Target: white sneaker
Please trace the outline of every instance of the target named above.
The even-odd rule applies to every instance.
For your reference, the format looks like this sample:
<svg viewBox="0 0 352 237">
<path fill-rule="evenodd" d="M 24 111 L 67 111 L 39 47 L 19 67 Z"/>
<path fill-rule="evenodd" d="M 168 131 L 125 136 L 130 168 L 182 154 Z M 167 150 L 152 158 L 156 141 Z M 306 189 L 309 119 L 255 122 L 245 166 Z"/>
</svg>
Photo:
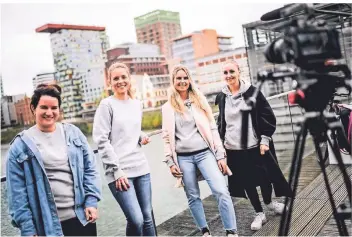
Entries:
<svg viewBox="0 0 352 237">
<path fill-rule="evenodd" d="M 253 222 L 252 222 L 251 226 L 251 230 L 256 230 L 254 231 L 261 229 L 262 225 L 267 222 L 267 220 L 265 214 L 262 212 L 258 212 L 260 213 L 256 213 L 256 215 Z"/>
<path fill-rule="evenodd" d="M 283 203 L 275 202 L 277 201 L 272 201 L 271 203 L 267 205 L 268 209 L 272 210 L 273 211 L 277 214 L 282 214 L 284 211 L 285 205 Z"/>
</svg>

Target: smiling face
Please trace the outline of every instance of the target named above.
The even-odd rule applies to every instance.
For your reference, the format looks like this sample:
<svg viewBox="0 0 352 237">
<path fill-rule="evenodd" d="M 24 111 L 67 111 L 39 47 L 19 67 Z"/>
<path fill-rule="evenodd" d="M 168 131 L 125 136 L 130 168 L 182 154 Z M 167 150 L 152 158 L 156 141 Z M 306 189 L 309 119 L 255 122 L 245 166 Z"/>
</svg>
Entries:
<svg viewBox="0 0 352 237">
<path fill-rule="evenodd" d="M 238 84 L 239 82 L 239 75 L 240 75 L 238 66 L 234 63 L 226 63 L 223 68 L 223 77 L 228 86 L 233 86 Z"/>
<path fill-rule="evenodd" d="M 44 96 L 41 96 L 39 101 L 37 107 L 33 110 L 35 115 L 36 123 L 41 130 L 44 131 L 49 131 L 55 128 L 55 124 L 59 117 L 60 116 L 59 103 L 58 99 L 54 97 L 46 95 L 42 95 Z"/>
<path fill-rule="evenodd" d="M 111 73 L 110 77 L 110 81 L 113 92 L 121 95 L 127 95 L 127 93 L 131 85 L 131 83 L 129 75 L 125 68 L 119 67 L 117 68 L 115 68 Z"/>
<path fill-rule="evenodd" d="M 180 93 L 185 92 L 189 89 L 190 85 L 190 79 L 184 70 L 180 69 L 181 70 L 178 70 L 175 76 L 173 81 L 175 89 Z"/>
</svg>

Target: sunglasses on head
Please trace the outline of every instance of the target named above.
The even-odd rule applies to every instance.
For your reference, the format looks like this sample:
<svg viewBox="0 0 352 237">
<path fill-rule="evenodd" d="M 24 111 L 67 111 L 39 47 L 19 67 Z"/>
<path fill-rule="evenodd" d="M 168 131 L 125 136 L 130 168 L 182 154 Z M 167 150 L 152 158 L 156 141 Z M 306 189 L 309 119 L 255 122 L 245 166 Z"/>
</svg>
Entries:
<svg viewBox="0 0 352 237">
<path fill-rule="evenodd" d="M 235 70 L 231 70 L 227 71 L 224 71 L 224 75 L 233 74 L 235 73 Z"/>
</svg>

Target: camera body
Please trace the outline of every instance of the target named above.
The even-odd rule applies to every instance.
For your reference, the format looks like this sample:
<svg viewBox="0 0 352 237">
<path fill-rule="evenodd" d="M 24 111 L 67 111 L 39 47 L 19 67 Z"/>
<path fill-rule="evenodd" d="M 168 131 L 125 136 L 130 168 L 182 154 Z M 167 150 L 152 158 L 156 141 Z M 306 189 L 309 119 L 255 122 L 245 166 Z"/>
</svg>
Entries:
<svg viewBox="0 0 352 237">
<path fill-rule="evenodd" d="M 339 36 L 337 30 L 334 28 L 326 25 L 324 21 L 315 22 L 304 17 L 303 19 L 296 19 L 291 21 L 289 25 L 285 28 L 283 37 L 277 39 L 270 44 L 268 46 L 265 51 L 265 56 L 269 62 L 280 64 L 283 63 L 293 63 L 297 66 L 305 70 L 326 71 L 326 60 L 331 59 L 340 59 L 342 56 L 339 41 Z"/>
<path fill-rule="evenodd" d="M 266 14 L 276 15 L 278 10 L 280 13 L 280 17 L 284 17 L 287 21 L 281 24 L 284 36 L 275 40 L 266 47 L 264 54 L 268 61 L 275 64 L 292 63 L 297 66 L 294 73 L 290 73 L 290 77 L 294 79 L 296 83 L 294 95 L 291 96 L 291 102 L 299 105 L 308 112 L 313 111 L 322 112 L 334 96 L 337 88 L 344 87 L 350 92 L 351 88 L 346 81 L 351 78 L 351 72 L 346 64 L 339 64 L 342 54 L 339 39 L 339 34 L 336 28 L 330 26 L 322 19 L 316 20 L 314 13 L 314 9 L 306 4 L 292 4 L 292 5 Z M 267 77 L 261 78 L 262 81 L 284 79 L 284 76 L 280 76 L 280 69 L 273 73 L 266 73 Z M 305 14 L 291 18 L 287 17 L 294 14 L 304 11 Z M 287 73 L 281 73 L 283 75 L 287 75 Z"/>
</svg>

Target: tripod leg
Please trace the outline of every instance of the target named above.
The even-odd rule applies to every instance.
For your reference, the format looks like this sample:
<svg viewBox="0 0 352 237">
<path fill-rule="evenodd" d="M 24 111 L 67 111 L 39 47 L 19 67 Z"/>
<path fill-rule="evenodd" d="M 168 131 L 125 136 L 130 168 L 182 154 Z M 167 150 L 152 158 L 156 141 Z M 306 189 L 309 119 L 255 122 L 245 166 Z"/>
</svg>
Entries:
<svg viewBox="0 0 352 237">
<path fill-rule="evenodd" d="M 313 138 L 315 147 L 318 157 L 319 164 L 321 168 L 323 174 L 324 180 L 327 190 L 329 199 L 332 209 L 334 217 L 336 221 L 337 226 L 339 231 L 340 236 L 347 236 L 348 234 L 346 226 L 344 222 L 339 219 L 337 215 L 337 211 L 336 206 L 334 201 L 333 196 L 327 175 L 325 167 L 325 161 L 319 145 L 319 142 L 317 141 Z M 330 139 L 329 142 L 330 143 L 331 143 Z"/>
<path fill-rule="evenodd" d="M 279 236 L 287 236 L 289 231 L 292 212 L 295 197 L 297 188 L 298 180 L 301 168 L 302 158 L 304 150 L 305 142 L 307 134 L 306 122 L 303 122 L 301 129 L 297 135 L 293 157 L 290 171 L 289 184 L 293 191 L 293 195 L 290 200 L 290 198 L 286 196 L 285 203 L 285 207 L 283 215 L 280 223 Z"/>
</svg>

